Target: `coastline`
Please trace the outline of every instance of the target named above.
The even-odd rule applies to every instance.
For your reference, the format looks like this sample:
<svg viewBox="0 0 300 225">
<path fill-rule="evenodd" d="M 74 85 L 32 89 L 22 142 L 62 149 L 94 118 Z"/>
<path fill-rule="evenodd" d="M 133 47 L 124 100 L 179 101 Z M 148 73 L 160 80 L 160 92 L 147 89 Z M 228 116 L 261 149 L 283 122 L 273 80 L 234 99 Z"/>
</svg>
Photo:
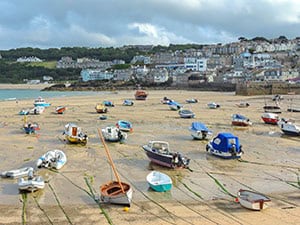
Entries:
<svg viewBox="0 0 300 225">
<path fill-rule="evenodd" d="M 32 89 L 41 90 L 45 88 L 49 87 L 54 84 L 6 84 L 0 83 L 0 89 Z"/>
</svg>

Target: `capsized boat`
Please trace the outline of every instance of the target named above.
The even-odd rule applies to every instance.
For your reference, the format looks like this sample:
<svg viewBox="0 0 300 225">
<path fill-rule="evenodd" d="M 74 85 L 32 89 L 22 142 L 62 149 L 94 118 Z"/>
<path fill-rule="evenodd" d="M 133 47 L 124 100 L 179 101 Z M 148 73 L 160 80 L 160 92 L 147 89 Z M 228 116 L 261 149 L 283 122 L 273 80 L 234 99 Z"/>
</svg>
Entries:
<svg viewBox="0 0 300 225">
<path fill-rule="evenodd" d="M 28 177 L 27 179 L 23 178 L 19 178 L 18 183 L 18 187 L 20 191 L 24 191 L 33 192 L 44 188 L 45 187 L 45 183 L 43 178 L 40 176 L 35 176 L 33 170 L 31 170 L 28 175 Z"/>
<path fill-rule="evenodd" d="M 114 126 L 107 126 L 101 130 L 104 138 L 107 141 L 114 142 L 118 142 L 118 141 L 122 142 L 126 140 L 127 138 L 127 134 L 124 132 L 123 132 L 118 128 Z"/>
<path fill-rule="evenodd" d="M 43 97 L 38 97 L 38 98 L 34 100 L 34 106 L 37 106 L 48 107 L 52 104 L 47 102 L 46 103 L 45 99 L 41 98 Z"/>
<path fill-rule="evenodd" d="M 146 100 L 146 99 L 148 95 L 146 91 L 140 89 L 136 91 L 134 97 L 135 95 L 135 99 L 138 100 Z"/>
<path fill-rule="evenodd" d="M 263 121 L 267 124 L 277 125 L 277 124 L 280 119 L 278 115 L 279 114 L 271 113 L 263 113 L 261 117 Z"/>
<path fill-rule="evenodd" d="M 296 124 L 294 120 L 290 119 L 280 118 L 282 119 L 277 122 L 279 123 L 277 123 L 280 128 L 285 134 L 293 136 L 299 136 L 300 134 L 300 124 Z"/>
<path fill-rule="evenodd" d="M 206 151 L 211 154 L 225 159 L 231 159 L 240 158 L 243 153 L 242 148 L 240 144 L 239 139 L 238 137 L 230 133 L 220 133 L 210 141 L 206 146 Z"/>
<path fill-rule="evenodd" d="M 15 169 L 7 171 L 1 172 L 0 175 L 1 177 L 6 178 L 14 178 L 12 179 L 28 176 L 29 172 L 34 169 L 31 167 L 22 167 L 24 168 Z"/>
<path fill-rule="evenodd" d="M 259 211 L 265 209 L 270 206 L 271 201 L 268 197 L 260 193 L 255 192 L 247 190 L 240 189 L 238 192 L 238 197 L 237 197 L 240 204 L 244 207 L 248 209 Z"/>
<path fill-rule="evenodd" d="M 163 166 L 171 168 L 188 168 L 190 160 L 190 159 L 185 156 L 184 156 L 179 152 L 174 152 L 170 151 L 169 144 L 168 142 L 162 141 L 149 141 L 148 145 L 143 145 L 142 147 L 148 157 L 152 162 L 157 164 Z"/>
<path fill-rule="evenodd" d="M 166 104 L 168 104 L 170 109 L 176 111 L 181 109 L 182 107 L 182 105 L 175 101 L 171 101 Z"/>
<path fill-rule="evenodd" d="M 65 106 L 59 106 L 55 108 L 56 113 L 59 114 L 63 114 L 67 109 L 67 107 Z"/>
<path fill-rule="evenodd" d="M 97 103 L 99 104 L 96 104 L 95 108 L 97 113 L 107 113 L 108 111 L 107 107 L 103 104 L 101 103 Z"/>
<path fill-rule="evenodd" d="M 37 168 L 43 168 L 41 167 L 49 168 L 53 168 L 58 170 L 62 168 L 65 164 L 67 162 L 67 158 L 65 154 L 62 150 L 58 150 L 56 149 L 47 152 L 38 159 L 36 163 Z"/>
<path fill-rule="evenodd" d="M 192 111 L 188 109 L 180 109 L 178 112 L 181 118 L 193 118 L 195 117 L 195 113 Z"/>
<path fill-rule="evenodd" d="M 132 132 L 133 130 L 132 123 L 128 121 L 124 120 L 119 120 L 116 125 L 116 127 L 120 129 L 122 131 L 128 132 Z"/>
<path fill-rule="evenodd" d="M 71 123 L 69 123 L 65 125 L 65 129 L 63 133 L 63 134 L 67 140 L 71 143 L 78 144 L 86 145 L 87 144 L 88 136 L 82 132 L 81 127 L 77 126 L 78 125 Z"/>
<path fill-rule="evenodd" d="M 123 105 L 126 106 L 133 106 L 134 105 L 134 101 L 127 99 L 123 101 Z"/>
<path fill-rule="evenodd" d="M 129 183 L 121 182 L 121 181 L 114 164 L 112 159 L 108 148 L 103 137 L 102 133 L 100 129 L 98 129 L 98 133 L 102 143 L 105 149 L 110 165 L 111 166 L 115 176 L 116 180 L 106 182 L 106 183 L 100 186 L 101 201 L 112 204 L 125 205 L 130 207 L 130 203 L 131 205 L 133 191 Z"/>
<path fill-rule="evenodd" d="M 171 178 L 167 175 L 158 171 L 152 171 L 147 175 L 146 179 L 150 187 L 155 191 L 159 192 L 163 192 L 171 190 L 172 186 L 172 182 Z"/>
<path fill-rule="evenodd" d="M 202 140 L 209 138 L 212 136 L 212 131 L 207 128 L 206 125 L 200 122 L 193 122 L 189 130 L 191 132 L 191 136 L 195 139 Z"/>
<path fill-rule="evenodd" d="M 208 108 L 213 109 L 219 108 L 220 106 L 220 105 L 214 102 L 210 102 L 207 104 Z"/>
<path fill-rule="evenodd" d="M 240 114 L 233 114 L 232 117 L 232 125 L 235 126 L 251 126 L 252 124 L 252 123 L 249 118 L 246 117 Z"/>
</svg>

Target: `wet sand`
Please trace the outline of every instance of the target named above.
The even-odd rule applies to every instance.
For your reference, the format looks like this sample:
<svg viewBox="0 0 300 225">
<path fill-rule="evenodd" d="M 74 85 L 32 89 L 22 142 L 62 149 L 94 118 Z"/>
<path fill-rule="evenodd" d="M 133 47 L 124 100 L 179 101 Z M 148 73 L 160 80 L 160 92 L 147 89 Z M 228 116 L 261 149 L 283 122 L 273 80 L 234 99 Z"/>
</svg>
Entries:
<svg viewBox="0 0 300 225">
<path fill-rule="evenodd" d="M 45 169 L 38 170 L 37 174 L 42 175 L 47 182 L 44 190 L 25 196 L 18 193 L 17 180 L 4 179 L 0 178 L 0 224 L 20 224 L 24 221 L 28 224 L 108 224 L 110 219 L 115 224 L 294 224 L 300 223 L 300 194 L 299 190 L 300 156 L 300 137 L 289 137 L 283 134 L 277 126 L 264 124 L 260 117 L 265 100 L 264 96 L 237 96 L 233 93 L 183 91 L 150 91 L 146 101 L 135 101 L 134 106 L 122 106 L 123 99 L 133 99 L 134 91 L 121 91 L 99 96 L 82 96 L 46 99 L 53 104 L 42 115 L 29 115 L 27 120 L 40 123 L 41 129 L 36 135 L 27 135 L 22 131 L 23 117 L 17 114 L 23 108 L 32 108 L 33 99 L 15 102 L 0 102 L 2 111 L 0 118 L 0 145 L 0 171 L 35 165 L 35 161 L 48 150 L 61 149 L 67 154 L 68 162 L 58 173 Z M 100 185 L 114 178 L 102 144 L 96 130 L 115 123 L 120 119 L 129 120 L 133 125 L 133 130 L 124 144 L 107 143 L 122 180 L 131 184 L 134 190 L 132 205 L 128 211 L 124 211 L 124 207 L 103 204 L 99 205 L 93 200 L 93 195 L 98 196 Z M 188 129 L 193 121 L 202 121 L 216 134 L 220 132 L 231 132 L 239 137 L 245 153 L 240 160 L 223 160 L 207 154 L 205 148 L 207 141 L 199 141 L 193 140 Z M 173 151 L 179 151 L 191 158 L 190 170 L 172 170 L 151 164 L 141 147 L 151 140 L 161 140 L 168 141 Z M 260 212 L 254 212 L 243 208 L 236 202 L 234 197 L 241 188 L 254 190 L 265 194 L 272 199 L 272 207 Z M 171 176 L 174 185 L 171 191 L 166 193 L 157 193 L 150 190 L 145 180 L 146 176 L 153 168 Z M 89 137 L 87 146 L 71 145 L 65 142 L 62 135 L 64 125 L 70 122 L 78 124 Z M 165 96 L 182 103 L 189 98 L 198 98 L 198 103 L 184 105 L 195 112 L 196 119 L 181 119 L 176 111 L 172 111 L 159 101 Z M 232 113 L 240 113 L 250 118 L 254 125 L 248 128 L 238 128 L 230 126 Z M 100 120 L 94 108 L 96 103 L 111 99 L 116 105 L 108 109 L 108 120 Z M 291 118 L 300 121 L 300 113 L 286 112 L 288 102 L 283 99 L 282 106 L 284 110 L 281 116 Z M 55 106 L 65 105 L 69 108 L 64 115 L 58 115 L 54 113 Z M 206 104 L 213 100 L 222 106 L 218 109 L 208 109 Z M 239 108 L 235 105 L 244 100 L 251 105 L 247 108 Z M 267 96 L 270 103 L 272 96 Z"/>
</svg>

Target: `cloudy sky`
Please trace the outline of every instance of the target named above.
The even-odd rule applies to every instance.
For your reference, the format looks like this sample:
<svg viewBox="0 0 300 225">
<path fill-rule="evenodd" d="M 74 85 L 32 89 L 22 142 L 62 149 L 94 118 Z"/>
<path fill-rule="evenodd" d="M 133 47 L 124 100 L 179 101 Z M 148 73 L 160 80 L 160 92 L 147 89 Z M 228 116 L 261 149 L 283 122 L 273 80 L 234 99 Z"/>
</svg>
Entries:
<svg viewBox="0 0 300 225">
<path fill-rule="evenodd" d="M 283 35 L 290 39 L 300 36 L 300 0 L 295 0 L 0 0 L 0 50 L 24 47 L 52 48 L 67 47 L 115 47 L 132 44 L 145 44 L 162 45 L 192 43 L 204 44 L 215 43 L 225 43 L 238 41 L 239 37 L 253 38 L 259 36 L 270 38 L 275 38 Z"/>
</svg>

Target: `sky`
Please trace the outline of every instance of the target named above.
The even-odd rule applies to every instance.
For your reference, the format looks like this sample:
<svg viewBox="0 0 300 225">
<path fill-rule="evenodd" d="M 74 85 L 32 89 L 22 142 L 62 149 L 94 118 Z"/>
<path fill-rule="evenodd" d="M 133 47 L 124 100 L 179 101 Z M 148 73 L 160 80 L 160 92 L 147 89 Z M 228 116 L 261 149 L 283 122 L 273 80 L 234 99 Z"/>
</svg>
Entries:
<svg viewBox="0 0 300 225">
<path fill-rule="evenodd" d="M 5 50 L 26 47 L 40 48 L 42 49 L 68 47 L 89 47 L 93 48 L 106 47 L 120 47 L 126 45 L 160 45 L 167 46 L 171 44 L 209 44 L 237 42 L 239 37 L 250 39 L 255 37 L 276 38 L 280 36 L 284 36 L 290 39 L 300 36 L 300 0 L 295 0 L 0 0 L 0 49 Z"/>
</svg>

